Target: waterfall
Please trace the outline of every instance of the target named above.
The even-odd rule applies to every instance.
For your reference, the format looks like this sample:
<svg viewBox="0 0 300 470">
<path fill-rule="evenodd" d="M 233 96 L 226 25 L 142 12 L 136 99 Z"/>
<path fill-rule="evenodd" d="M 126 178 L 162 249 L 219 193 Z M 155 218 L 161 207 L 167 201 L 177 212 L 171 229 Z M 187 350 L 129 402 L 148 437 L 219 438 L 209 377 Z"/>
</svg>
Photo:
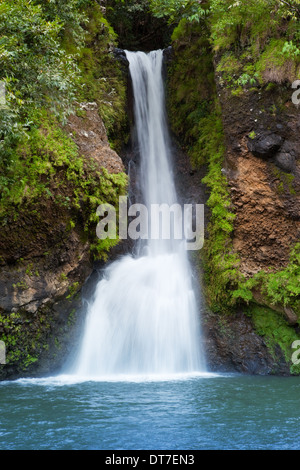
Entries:
<svg viewBox="0 0 300 470">
<path fill-rule="evenodd" d="M 162 237 L 154 240 L 141 240 L 137 253 L 124 256 L 107 267 L 102 278 L 97 285 L 94 300 L 89 306 L 83 338 L 75 368 L 75 375 L 89 377 L 97 377 L 127 374 L 141 375 L 148 374 L 168 374 L 200 372 L 205 369 L 201 346 L 199 310 L 192 284 L 192 276 L 187 254 L 182 241 L 174 240 L 166 240 Z M 165 203 L 170 205 L 178 202 L 172 172 L 169 136 L 165 118 L 164 99 L 164 85 L 162 75 L 163 52 L 159 50 L 148 54 L 141 52 L 126 52 L 130 67 L 134 97 L 134 109 L 136 133 L 140 157 L 140 180 L 143 202 L 148 209 L 153 204 Z M 173 231 L 176 227 L 176 219 L 173 223 Z"/>
</svg>

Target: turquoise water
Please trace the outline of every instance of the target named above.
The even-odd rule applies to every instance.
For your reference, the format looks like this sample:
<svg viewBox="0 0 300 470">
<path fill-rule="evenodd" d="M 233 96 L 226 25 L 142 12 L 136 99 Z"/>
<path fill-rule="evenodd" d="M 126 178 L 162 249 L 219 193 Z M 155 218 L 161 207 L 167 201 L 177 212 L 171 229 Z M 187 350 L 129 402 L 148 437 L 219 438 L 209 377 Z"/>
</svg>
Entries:
<svg viewBox="0 0 300 470">
<path fill-rule="evenodd" d="M 300 449 L 300 378 L 252 377 L 251 376 L 209 375 L 200 377 L 164 380 L 128 381 L 96 381 L 73 383 L 64 379 L 34 379 L 0 383 L 0 449 L 35 449 L 68 449 L 83 450 L 88 449 L 121 450 L 157 450 L 246 449 Z"/>
</svg>

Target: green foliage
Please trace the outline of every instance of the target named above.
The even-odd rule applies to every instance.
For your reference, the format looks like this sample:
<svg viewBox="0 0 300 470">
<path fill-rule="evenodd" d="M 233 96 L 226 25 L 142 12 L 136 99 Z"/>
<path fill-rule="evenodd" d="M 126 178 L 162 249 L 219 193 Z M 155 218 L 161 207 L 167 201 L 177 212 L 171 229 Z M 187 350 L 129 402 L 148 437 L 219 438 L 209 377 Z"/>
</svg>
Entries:
<svg viewBox="0 0 300 470">
<path fill-rule="evenodd" d="M 270 300 L 272 304 L 278 304 L 295 307 L 296 311 L 300 312 L 300 242 L 292 249 L 289 263 L 285 269 L 275 273 L 261 274 L 258 278 L 261 282 L 261 289 L 263 294 Z"/>
<path fill-rule="evenodd" d="M 207 16 L 208 7 L 207 2 L 201 2 L 194 0 L 150 0 L 151 7 L 153 14 L 159 17 L 163 17 L 167 16 L 170 23 L 177 23 L 183 18 L 187 19 L 190 22 L 198 22 L 202 19 Z"/>
<path fill-rule="evenodd" d="M 155 17 L 150 9 L 150 0 L 107 0 L 107 5 L 106 14 L 109 22 L 113 25 L 114 29 L 118 35 L 119 41 L 119 46 L 124 49 L 133 50 L 153 50 L 168 46 L 170 41 L 171 28 L 168 26 L 166 21 L 161 17 Z"/>
<path fill-rule="evenodd" d="M 61 46 L 61 37 L 69 27 L 74 33 L 74 41 L 76 46 L 73 52 L 77 52 L 77 42 L 82 35 L 80 23 L 84 20 L 84 16 L 76 9 L 77 1 L 66 2 L 59 1 L 51 2 L 46 1 L 34 2 L 23 0 L 17 0 L 13 2 L 3 1 L 0 5 L 0 81 L 5 84 L 6 92 L 6 104 L 0 108 L 0 158 L 1 164 L 0 185 L 7 191 L 15 166 L 15 154 L 18 143 L 27 139 L 31 128 L 38 125 L 38 110 L 45 107 L 63 121 L 74 107 L 79 79 L 79 71 L 74 53 L 68 54 Z"/>
<path fill-rule="evenodd" d="M 300 243 L 297 243 L 291 251 L 289 263 L 285 269 L 275 272 L 271 272 L 261 271 L 256 274 L 250 279 L 241 278 L 237 287 L 232 294 L 233 298 L 248 303 L 253 300 L 252 290 L 255 289 L 261 293 L 267 304 L 271 306 L 292 307 L 296 313 L 300 313 Z"/>
<path fill-rule="evenodd" d="M 191 24 L 187 20 L 183 19 L 175 29 L 172 36 L 174 53 L 174 58 L 169 69 L 168 90 L 168 102 L 169 114 L 173 131 L 178 136 L 182 139 L 186 150 L 191 157 L 194 164 L 198 164 L 205 159 L 204 141 L 202 135 L 202 120 L 209 116 L 212 105 L 212 97 L 215 91 L 214 76 L 214 72 L 212 64 L 212 59 L 207 36 L 208 32 L 204 24 L 195 23 Z"/>
<path fill-rule="evenodd" d="M 211 25 L 211 35 L 213 44 L 216 49 L 229 47 L 235 44 L 237 46 L 242 45 L 244 46 L 255 39 L 259 41 L 268 36 L 270 32 L 275 33 L 282 21 L 289 21 L 289 32 L 297 30 L 298 26 L 297 23 L 300 17 L 300 5 L 299 0 L 287 0 L 283 1 L 273 0 L 250 0 L 246 2 L 233 0 L 211 0 L 199 2 L 198 0 L 151 0 L 151 7 L 154 14 L 161 17 L 166 16 L 170 18 L 170 21 L 179 22 L 181 18 L 185 18 L 189 21 L 197 21 L 207 17 Z"/>
<path fill-rule="evenodd" d="M 78 64 L 81 72 L 80 87 L 77 93 L 77 101 L 97 102 L 109 139 L 112 145 L 116 150 L 120 150 L 123 144 L 128 139 L 127 118 L 125 113 L 126 105 L 126 84 L 119 64 L 110 52 L 116 45 L 116 35 L 107 20 L 103 15 L 101 8 L 95 1 L 85 10 L 89 20 L 85 27 L 86 36 L 84 46 L 79 50 L 78 57 Z M 67 35 L 67 47 L 70 47 L 70 39 Z"/>
<path fill-rule="evenodd" d="M 62 0 L 34 0 L 34 4 L 40 5 L 43 11 L 43 15 L 49 23 L 58 19 L 61 25 L 60 36 L 62 38 L 67 35 L 78 45 L 83 45 L 85 33 L 83 25 L 87 24 L 89 20 L 85 10 L 94 2 L 90 0 L 70 0 L 66 1 Z"/>
<path fill-rule="evenodd" d="M 290 261 L 285 269 L 278 272 L 260 272 L 247 280 L 240 270 L 240 260 L 232 245 L 235 215 L 232 208 L 230 194 L 223 165 L 225 150 L 221 114 L 214 86 L 204 87 L 204 76 L 209 77 L 209 64 L 213 62 L 210 46 L 217 50 L 217 70 L 221 84 L 229 87 L 234 94 L 240 94 L 254 86 L 292 80 L 297 69 L 298 57 L 297 26 L 294 19 L 299 15 L 298 6 L 287 13 L 288 5 L 295 7 L 294 2 L 285 2 L 285 7 L 281 6 L 277 12 L 275 2 L 271 1 L 267 8 L 267 1 L 247 2 L 211 1 L 210 5 L 209 28 L 203 22 L 197 23 L 183 19 L 173 33 L 174 58 L 169 73 L 169 105 L 172 128 L 181 139 L 195 166 L 206 164 L 207 170 L 203 183 L 208 187 L 210 194 L 207 205 L 210 209 L 210 218 L 201 259 L 204 268 L 205 294 L 210 308 L 221 315 L 234 313 L 238 306 L 251 316 L 257 333 L 263 336 L 275 360 L 281 360 L 281 350 L 292 374 L 300 374 L 300 367 L 291 363 L 293 341 L 300 339 L 295 328 L 289 325 L 282 314 L 256 303 L 253 295 L 254 291 L 259 292 L 265 304 L 275 308 L 291 307 L 299 316 L 300 308 L 300 245 L 296 245 L 292 251 Z M 280 174 L 279 185 L 294 193 L 292 177 Z M 252 131 L 248 137 L 254 138 L 256 132 Z M 175 20 L 177 12 L 172 14 L 171 20 Z M 162 6 L 167 2 L 153 2 Z M 288 19 L 288 24 L 284 24 L 284 18 Z"/>
<path fill-rule="evenodd" d="M 284 38 L 279 39 L 271 39 L 257 58 L 250 47 L 242 53 L 238 53 L 231 51 L 223 54 L 217 67 L 217 71 L 220 72 L 220 83 L 232 89 L 233 94 L 237 90 L 252 89 L 252 87 L 259 87 L 265 84 L 276 83 L 282 84 L 287 81 L 292 83 L 298 76 L 300 69 L 300 57 L 296 54 L 287 54 L 285 48 L 286 42 Z"/>
<path fill-rule="evenodd" d="M 255 131 L 251 131 L 249 134 L 249 138 L 253 140 L 253 138 L 254 140 L 256 136 L 256 132 Z"/>
<path fill-rule="evenodd" d="M 289 58 L 298 59 L 298 58 L 300 54 L 300 48 L 291 41 L 286 41 L 283 46 L 282 51 L 283 56 L 287 58 Z"/>
<path fill-rule="evenodd" d="M 71 164 L 70 172 L 75 169 L 79 172 L 80 161 L 76 159 L 78 152 L 75 143 L 68 137 L 63 132 L 59 126 L 57 121 L 54 117 L 48 118 L 47 113 L 43 111 L 44 116 L 41 117 L 42 125 L 40 129 L 34 127 L 28 132 L 28 136 L 21 141 L 16 149 L 13 162 L 7 170 L 5 186 L 2 178 L 1 197 L 1 213 L 5 212 L 8 205 L 12 204 L 16 206 L 20 205 L 24 200 L 30 203 L 32 199 L 37 199 L 46 192 L 45 197 L 50 197 L 49 184 L 51 178 L 55 173 L 57 167 L 62 166 L 66 163 Z M 47 178 L 43 178 L 42 175 L 47 175 Z"/>
<path fill-rule="evenodd" d="M 223 130 L 220 112 L 216 106 L 216 109 L 203 124 L 207 125 L 206 130 L 203 134 L 208 164 L 208 170 L 206 175 L 202 181 L 210 190 L 210 196 L 207 202 L 208 206 L 211 210 L 210 220 L 208 228 L 208 238 L 205 242 L 204 249 L 204 258 L 207 299 L 213 311 L 225 311 L 234 306 L 235 302 L 232 293 L 236 287 L 239 281 L 241 276 L 239 272 L 239 258 L 235 253 L 232 246 L 231 234 L 233 231 L 235 215 L 232 210 L 227 180 L 222 168 L 223 164 L 225 149 L 224 144 Z"/>
<path fill-rule="evenodd" d="M 18 312 L 16 313 L 11 313 L 8 315 L 0 315 L 0 340 L 4 341 L 6 348 L 6 362 L 8 365 L 12 364 L 17 365 L 21 370 L 25 370 L 32 364 L 37 361 L 37 357 L 42 347 L 41 339 L 38 331 L 33 339 L 30 326 L 32 323 L 32 319 L 28 318 L 25 314 Z M 39 322 L 44 324 L 44 328 L 47 330 L 50 324 L 42 314 Z"/>
<path fill-rule="evenodd" d="M 14 157 L 14 165 L 10 167 L 11 171 L 7 175 L 4 186 L 2 178 L 0 206 L 0 223 L 5 224 L 6 214 L 15 214 L 16 219 L 22 209 L 23 214 L 27 207 L 31 212 L 34 205 L 39 212 L 39 206 L 43 199 L 52 199 L 53 203 L 67 211 L 66 216 L 70 219 L 70 223 L 74 225 L 73 217 L 82 217 L 85 222 L 85 234 L 96 249 L 95 256 L 105 256 L 108 249 L 117 242 L 113 240 L 104 247 L 105 252 L 101 253 L 101 241 L 96 239 L 96 223 L 95 214 L 99 204 L 108 203 L 118 207 L 119 196 L 126 194 L 127 184 L 127 178 L 125 174 L 109 174 L 106 169 L 99 170 L 93 161 L 84 159 L 79 155 L 77 147 L 73 141 L 63 130 L 54 116 L 44 111 L 40 114 L 40 128 L 33 128 L 29 133 L 29 139 L 24 139 L 17 147 Z"/>
<path fill-rule="evenodd" d="M 105 202 L 117 203 L 119 193 L 124 193 L 127 182 L 126 176 L 109 175 L 105 170 L 100 172 L 92 161 L 84 161 L 78 153 L 78 148 L 62 127 L 71 111 L 75 113 L 79 102 L 93 101 L 97 103 L 107 130 L 116 147 L 120 148 L 126 137 L 126 120 L 125 111 L 126 89 L 119 65 L 110 52 L 116 43 L 116 36 L 105 18 L 98 3 L 93 0 L 72 0 L 68 2 L 43 0 L 39 1 L 17 0 L 13 2 L 3 1 L 0 5 L 0 80 L 6 85 L 6 103 L 0 107 L 0 158 L 1 162 L 0 183 L 0 210 L 1 224 L 7 223 L 7 216 L 17 219 L 21 210 L 40 211 L 40 201 L 50 199 L 68 213 L 68 229 L 73 227 L 84 203 L 83 213 L 86 235 L 97 249 L 97 255 L 101 256 L 100 241 L 95 240 L 95 214 L 98 204 Z M 71 211 L 77 211 L 74 218 Z M 106 244 L 104 252 L 110 247 Z"/>
<path fill-rule="evenodd" d="M 246 45 L 256 36 L 256 40 L 263 16 L 264 22 L 264 30 L 267 31 L 273 20 L 271 16 L 272 7 L 276 4 L 276 0 L 251 0 L 247 2 L 237 2 L 233 0 L 211 0 L 211 34 L 213 45 L 215 50 L 224 49 L 228 49 L 233 46 L 237 49 Z M 255 34 L 251 29 L 252 25 L 255 30 Z"/>
<path fill-rule="evenodd" d="M 171 21 L 176 22 L 183 18 L 190 22 L 200 21 L 209 26 L 209 37 L 213 50 L 223 54 L 219 67 L 220 71 L 225 72 L 223 79 L 234 89 L 238 89 L 248 86 L 255 86 L 259 83 L 273 81 L 281 83 L 285 80 L 294 81 L 299 76 L 300 48 L 300 6 L 298 0 L 293 1 L 263 0 L 250 0 L 246 2 L 231 0 L 211 0 L 207 2 L 199 2 L 195 0 L 176 1 L 152 0 L 151 5 L 155 15 L 162 16 L 167 15 Z"/>
<path fill-rule="evenodd" d="M 70 299 L 71 299 L 75 296 L 79 289 L 79 287 L 80 287 L 78 282 L 75 282 L 69 286 L 69 293 L 67 297 L 65 298 Z"/>
<path fill-rule="evenodd" d="M 258 75 L 252 76 L 248 75 L 250 74 L 244 73 L 237 79 L 236 84 L 239 86 L 244 86 L 248 84 L 252 85 L 253 86 L 257 84 L 257 81 Z"/>
<path fill-rule="evenodd" d="M 298 193 L 299 195 L 299 188 L 297 191 L 297 185 L 294 185 L 295 181 L 295 175 L 290 173 L 288 173 L 281 171 L 277 168 L 273 168 L 272 171 L 276 179 L 274 184 L 276 192 L 280 195 L 283 194 L 289 194 L 294 196 Z"/>
<path fill-rule="evenodd" d="M 154 14 L 160 17 L 165 16 L 169 17 L 170 21 L 177 22 L 182 18 L 186 18 L 190 21 L 197 21 L 204 16 L 210 15 L 212 25 L 213 39 L 218 41 L 218 46 L 224 46 L 228 45 L 228 37 L 232 40 L 239 39 L 243 32 L 242 28 L 253 24 L 255 27 L 255 32 L 262 31 L 262 21 L 264 21 L 265 29 L 271 24 L 275 25 L 279 18 L 289 19 L 296 22 L 300 16 L 300 7 L 299 0 L 287 0 L 283 1 L 273 0 L 250 0 L 246 2 L 233 0 L 211 0 L 198 2 L 200 0 L 151 0 L 151 7 Z"/>
<path fill-rule="evenodd" d="M 286 361 L 290 366 L 290 372 L 293 374 L 300 375 L 300 365 L 293 364 L 291 360 L 293 352 L 292 345 L 294 341 L 298 341 L 300 337 L 292 327 L 285 320 L 282 315 L 268 308 L 259 306 L 253 304 L 248 307 L 248 313 L 251 317 L 255 328 L 258 334 L 264 338 L 268 347 L 276 359 L 277 353 L 277 347 L 279 346 L 283 354 Z"/>
<path fill-rule="evenodd" d="M 299 75 L 299 56 L 300 52 L 299 31 L 299 4 L 295 2 L 279 2 L 275 0 L 251 0 L 247 2 L 240 2 L 213 0 L 211 4 L 211 14 L 210 18 L 211 30 L 211 39 L 214 50 L 222 53 L 226 52 L 231 58 L 231 62 L 235 61 L 235 69 L 233 74 L 224 62 L 224 55 L 218 67 L 223 73 L 223 78 L 229 86 L 235 89 L 239 87 L 249 87 L 271 82 L 280 83 L 287 81 L 293 82 Z"/>
<path fill-rule="evenodd" d="M 27 0 L 17 0 L 13 2 L 3 1 L 0 5 L 0 80 L 6 86 L 6 104 L 0 107 L 0 157 L 3 172 L 14 161 L 14 150 L 19 141 L 27 138 L 28 132 L 33 126 L 39 127 L 38 110 L 44 108 L 49 110 L 64 123 L 71 112 L 75 112 L 77 101 L 95 101 L 99 106 L 101 115 L 111 138 L 115 138 L 115 145 L 120 147 L 123 135 L 125 141 L 126 118 L 124 113 L 126 96 L 125 84 L 118 64 L 109 52 L 115 44 L 116 36 L 104 17 L 100 7 L 95 0 L 73 0 L 69 2 L 44 0 L 32 2 Z"/>
<path fill-rule="evenodd" d="M 241 71 L 241 65 L 240 60 L 236 57 L 232 51 L 228 52 L 225 52 L 222 56 L 219 62 L 216 70 L 225 74 L 226 74 L 226 80 L 229 81 L 232 79 L 232 76 L 238 76 L 238 75 Z"/>
<path fill-rule="evenodd" d="M 300 56 L 299 58 L 300 50 L 295 46 L 291 47 L 287 46 L 288 42 L 283 38 L 279 39 L 271 39 L 269 43 L 256 62 L 256 68 L 257 72 L 265 83 L 269 82 L 278 83 L 283 83 L 286 81 L 292 82 L 297 79 L 300 68 Z"/>
<path fill-rule="evenodd" d="M 58 116 L 66 117 L 75 98 L 75 91 L 78 78 L 78 70 L 73 56 L 65 53 L 60 46 L 59 37 L 62 27 L 62 23 L 58 17 L 49 22 L 44 18 L 41 6 L 25 0 L 17 0 L 13 2 L 3 1 L 0 5 L 0 80 L 6 85 L 6 106 L 0 110 L 1 117 L 0 134 L 0 157 L 5 164 L 9 163 L 6 150 L 22 136 L 26 133 L 31 124 L 31 113 L 37 107 L 45 106 Z"/>
</svg>

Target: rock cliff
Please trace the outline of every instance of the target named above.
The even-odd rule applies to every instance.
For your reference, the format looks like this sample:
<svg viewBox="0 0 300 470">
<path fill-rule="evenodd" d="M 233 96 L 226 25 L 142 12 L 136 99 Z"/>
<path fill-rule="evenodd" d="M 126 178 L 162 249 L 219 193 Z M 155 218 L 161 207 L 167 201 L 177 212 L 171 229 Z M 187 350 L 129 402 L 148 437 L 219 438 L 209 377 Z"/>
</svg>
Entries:
<svg viewBox="0 0 300 470">
<path fill-rule="evenodd" d="M 226 153 L 224 165 L 230 190 L 230 195 L 236 215 L 233 238 L 234 249 L 238 252 L 241 260 L 240 270 L 248 277 L 264 269 L 280 270 L 288 265 L 291 247 L 300 239 L 300 131 L 299 110 L 292 102 L 292 85 L 275 85 L 269 90 L 247 90 L 242 96 L 234 97 L 228 89 L 221 86 L 217 75 L 217 80 L 226 140 Z"/>
</svg>

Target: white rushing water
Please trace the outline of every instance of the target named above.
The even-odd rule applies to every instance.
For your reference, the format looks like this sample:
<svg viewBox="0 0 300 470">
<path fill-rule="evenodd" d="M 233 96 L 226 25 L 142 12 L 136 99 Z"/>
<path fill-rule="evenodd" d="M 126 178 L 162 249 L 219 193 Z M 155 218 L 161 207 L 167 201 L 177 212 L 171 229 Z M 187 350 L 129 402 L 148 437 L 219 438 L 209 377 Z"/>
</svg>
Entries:
<svg viewBox="0 0 300 470">
<path fill-rule="evenodd" d="M 90 304 L 82 343 L 73 373 L 78 376 L 92 377 L 91 378 L 116 375 L 175 374 L 206 371 L 201 348 L 200 326 L 198 319 L 199 311 L 192 285 L 191 269 L 183 242 L 159 239 L 144 241 L 138 256 L 125 256 L 106 268 L 103 279 L 98 283 L 93 302 Z M 163 51 L 154 51 L 148 54 L 140 52 L 136 53 L 125 51 L 129 62 L 133 88 L 136 133 L 141 161 L 140 179 L 143 195 L 143 202 L 149 208 L 152 203 L 176 203 L 177 199 L 170 162 L 170 149 L 169 138 L 164 111 L 164 86 L 162 76 Z"/>
</svg>

